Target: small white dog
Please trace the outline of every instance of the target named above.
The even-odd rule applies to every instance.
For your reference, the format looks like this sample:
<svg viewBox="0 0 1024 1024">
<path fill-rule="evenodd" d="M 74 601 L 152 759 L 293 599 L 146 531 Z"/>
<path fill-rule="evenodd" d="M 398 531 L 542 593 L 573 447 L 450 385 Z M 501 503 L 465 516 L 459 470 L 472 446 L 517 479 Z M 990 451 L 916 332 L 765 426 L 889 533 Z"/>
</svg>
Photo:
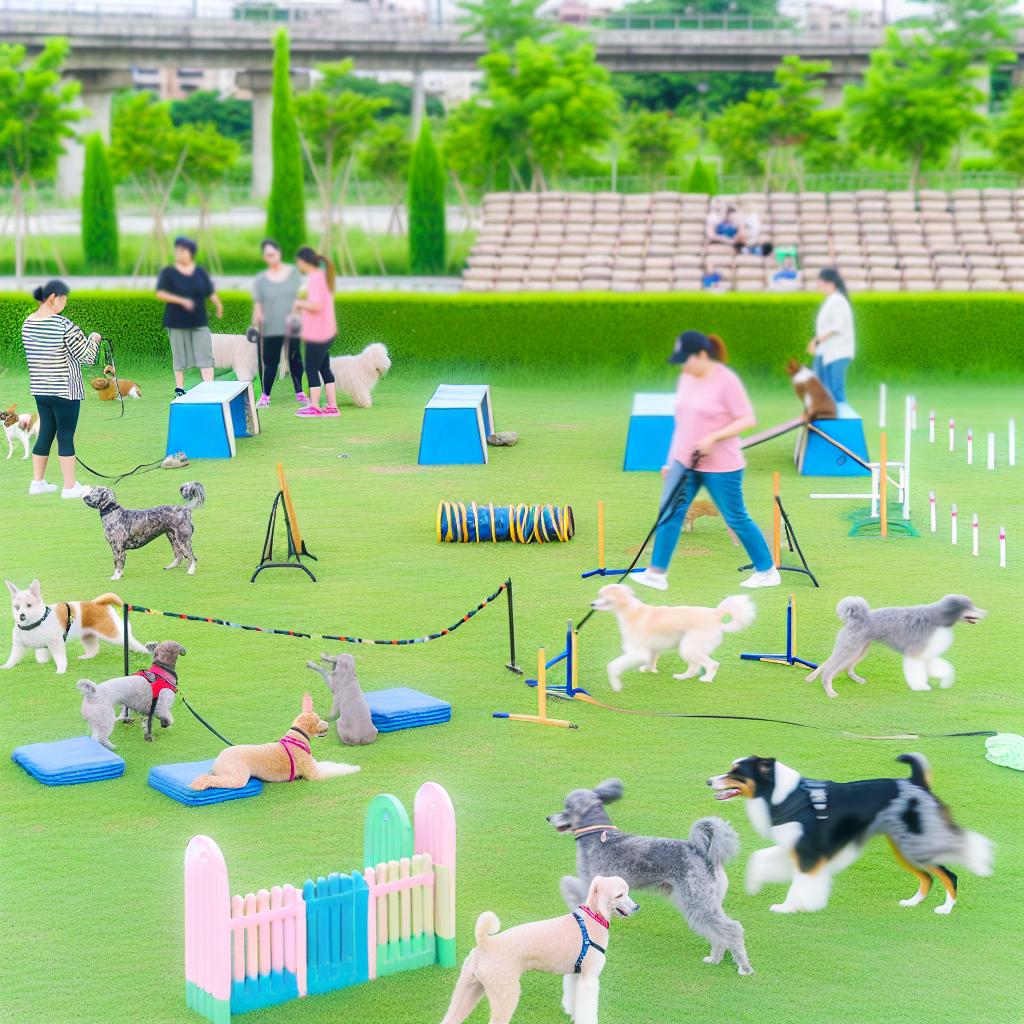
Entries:
<svg viewBox="0 0 1024 1024">
<path fill-rule="evenodd" d="M 330 368 L 335 377 L 337 390 L 349 396 L 357 407 L 368 408 L 372 405 L 372 392 L 378 381 L 391 367 L 391 362 L 385 345 L 379 342 L 367 345 L 359 355 L 347 355 L 330 358 Z"/>
<path fill-rule="evenodd" d="M 33 438 L 37 438 L 39 433 L 39 422 L 37 413 L 18 413 L 13 405 L 0 414 L 0 419 L 3 423 L 8 443 L 8 460 L 12 457 L 14 449 L 14 439 L 19 440 L 24 448 L 23 460 L 28 460 L 30 451 L 30 443 Z"/>
<path fill-rule="evenodd" d="M 52 657 L 59 675 L 67 670 L 66 641 L 73 640 L 81 642 L 84 651 L 79 660 L 92 659 L 98 652 L 101 641 L 123 646 L 122 617 L 120 612 L 123 602 L 116 594 L 106 593 L 91 601 L 59 602 L 50 607 L 42 598 L 39 580 L 33 580 L 28 589 L 22 590 L 9 581 L 5 581 L 12 598 L 12 612 L 14 623 L 11 655 L 0 668 L 7 669 L 15 667 L 29 650 L 34 650 L 37 662 L 44 663 Z M 146 653 L 147 649 L 133 637 L 129 624 L 128 648 L 137 653 Z"/>
<path fill-rule="evenodd" d="M 248 341 L 244 334 L 212 334 L 213 357 L 215 369 L 232 370 L 239 381 L 252 381 L 258 376 L 258 346 Z"/>
<path fill-rule="evenodd" d="M 610 584 L 602 587 L 592 605 L 595 610 L 612 612 L 616 616 L 622 638 L 623 655 L 608 664 L 609 685 L 617 692 L 622 688 L 621 674 L 632 668 L 656 673 L 658 656 L 674 647 L 687 664 L 687 671 L 672 677 L 679 680 L 691 678 L 703 669 L 702 682 L 712 682 L 720 664 L 710 657 L 723 640 L 723 634 L 746 629 L 754 620 L 757 608 L 746 594 L 726 598 L 715 608 L 687 606 L 649 606 L 637 598 L 629 585 Z"/>
<path fill-rule="evenodd" d="M 509 1024 L 520 998 L 520 978 L 528 969 L 563 975 L 563 1010 L 577 1024 L 598 1024 L 599 978 L 606 961 L 610 919 L 614 916 L 629 917 L 640 909 L 629 896 L 629 887 L 621 877 L 597 876 L 592 882 L 586 902 L 570 914 L 517 926 L 499 934 L 500 922 L 491 911 L 482 912 L 475 926 L 476 946 L 465 960 L 443 1024 L 462 1024 L 485 994 L 490 1005 L 490 1024 Z"/>
</svg>

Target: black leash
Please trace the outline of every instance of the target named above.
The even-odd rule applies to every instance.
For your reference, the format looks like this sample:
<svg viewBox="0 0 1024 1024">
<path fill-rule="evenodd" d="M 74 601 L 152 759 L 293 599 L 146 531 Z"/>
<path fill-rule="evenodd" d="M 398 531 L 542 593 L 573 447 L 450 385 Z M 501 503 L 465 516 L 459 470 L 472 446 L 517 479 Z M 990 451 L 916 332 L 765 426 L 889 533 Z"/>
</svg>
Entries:
<svg viewBox="0 0 1024 1024">
<path fill-rule="evenodd" d="M 235 745 L 220 733 L 197 712 L 192 707 L 179 689 L 178 695 L 185 706 L 196 719 L 207 729 L 230 747 Z"/>
<path fill-rule="evenodd" d="M 76 455 L 76 460 L 79 465 L 89 473 L 97 477 L 110 480 L 115 484 L 127 477 L 140 472 L 147 472 L 160 467 L 163 461 L 162 458 L 153 462 L 141 464 L 130 470 L 117 475 L 107 474 L 97 471 L 86 464 L 81 458 Z"/>
</svg>

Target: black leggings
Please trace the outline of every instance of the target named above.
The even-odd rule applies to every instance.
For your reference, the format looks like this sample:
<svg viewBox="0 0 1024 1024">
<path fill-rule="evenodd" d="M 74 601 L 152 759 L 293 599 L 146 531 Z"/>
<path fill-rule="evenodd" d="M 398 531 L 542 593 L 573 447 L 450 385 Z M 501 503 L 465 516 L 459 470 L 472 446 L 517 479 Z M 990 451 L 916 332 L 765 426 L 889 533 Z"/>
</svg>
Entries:
<svg viewBox="0 0 1024 1024">
<path fill-rule="evenodd" d="M 285 337 L 286 336 L 264 336 L 263 341 L 263 373 L 262 390 L 265 395 L 270 396 L 277 373 Z M 302 374 L 303 370 L 299 340 L 295 338 L 288 338 L 288 365 L 295 392 L 302 392 Z"/>
<path fill-rule="evenodd" d="M 333 339 L 323 342 L 305 342 L 305 365 L 308 384 L 310 388 L 321 386 L 321 378 L 325 384 L 334 383 L 335 379 L 329 364 L 330 352 Z"/>
<path fill-rule="evenodd" d="M 55 436 L 58 444 L 58 455 L 64 457 L 75 455 L 74 435 L 79 417 L 81 402 L 54 396 L 34 396 L 39 416 L 39 434 L 33 449 L 33 455 L 49 456 Z"/>
</svg>

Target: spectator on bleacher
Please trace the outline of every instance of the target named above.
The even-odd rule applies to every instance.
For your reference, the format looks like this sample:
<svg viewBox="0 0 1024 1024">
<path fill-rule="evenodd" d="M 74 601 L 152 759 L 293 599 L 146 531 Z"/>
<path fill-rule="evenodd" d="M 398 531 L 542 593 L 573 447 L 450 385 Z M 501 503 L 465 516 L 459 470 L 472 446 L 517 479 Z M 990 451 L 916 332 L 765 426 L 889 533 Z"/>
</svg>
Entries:
<svg viewBox="0 0 1024 1024">
<path fill-rule="evenodd" d="M 844 281 L 836 268 L 826 267 L 819 272 L 819 288 L 827 295 L 817 314 L 816 321 L 816 333 L 809 343 L 807 350 L 813 357 L 813 370 L 837 403 L 846 402 L 846 374 L 855 354 L 855 341 L 853 313 Z"/>
<path fill-rule="evenodd" d="M 786 256 L 781 266 L 771 275 L 770 290 L 775 291 L 791 291 L 797 289 L 800 283 L 800 273 L 792 256 Z"/>
<path fill-rule="evenodd" d="M 740 233 L 740 228 L 736 216 L 736 207 L 728 206 L 723 213 L 718 212 L 720 207 L 712 206 L 706 222 L 706 238 L 709 243 L 717 243 L 734 246 Z"/>
<path fill-rule="evenodd" d="M 702 279 L 702 290 L 717 292 L 724 292 L 728 290 L 728 286 L 711 261 L 705 261 Z"/>
</svg>

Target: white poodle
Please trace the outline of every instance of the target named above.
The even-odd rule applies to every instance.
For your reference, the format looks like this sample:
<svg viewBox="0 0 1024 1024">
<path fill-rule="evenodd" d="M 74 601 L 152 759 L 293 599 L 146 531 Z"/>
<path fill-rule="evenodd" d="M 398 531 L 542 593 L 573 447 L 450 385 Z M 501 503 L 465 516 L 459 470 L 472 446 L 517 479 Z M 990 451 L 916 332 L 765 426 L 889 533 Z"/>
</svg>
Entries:
<svg viewBox="0 0 1024 1024">
<path fill-rule="evenodd" d="M 252 381 L 258 377 L 258 346 L 249 342 L 244 334 L 215 334 L 212 337 L 214 364 L 215 369 L 233 371 L 239 381 Z"/>
<path fill-rule="evenodd" d="M 349 396 L 357 407 L 367 408 L 372 405 L 371 393 L 378 381 L 391 368 L 391 362 L 385 345 L 379 342 L 370 344 L 358 355 L 348 355 L 330 358 L 330 367 L 336 379 L 337 390 Z"/>
</svg>

